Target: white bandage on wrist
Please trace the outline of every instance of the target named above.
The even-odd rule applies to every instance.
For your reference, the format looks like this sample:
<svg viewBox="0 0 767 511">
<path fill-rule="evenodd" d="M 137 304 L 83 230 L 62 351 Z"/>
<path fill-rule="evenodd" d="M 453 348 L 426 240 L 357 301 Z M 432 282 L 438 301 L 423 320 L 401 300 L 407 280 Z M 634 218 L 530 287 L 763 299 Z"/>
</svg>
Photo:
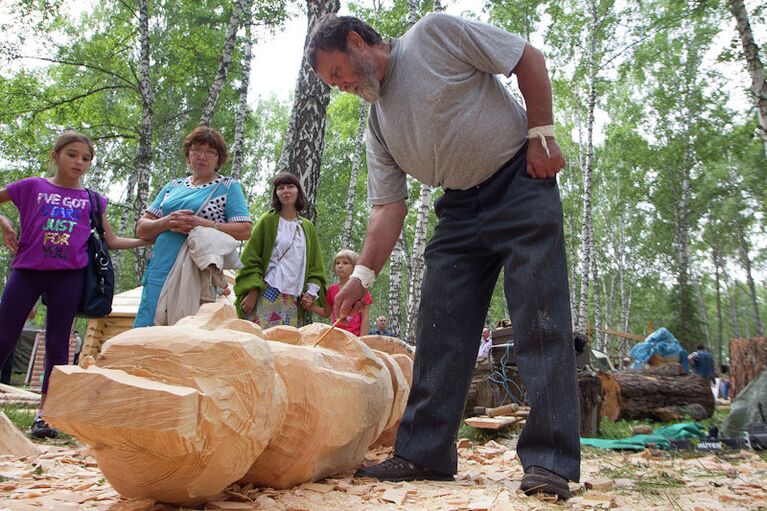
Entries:
<svg viewBox="0 0 767 511">
<path fill-rule="evenodd" d="M 551 157 L 546 141 L 546 137 L 555 137 L 555 132 L 554 125 L 545 125 L 532 128 L 528 130 L 528 139 L 539 138 L 544 149 L 548 157 Z"/>
<path fill-rule="evenodd" d="M 371 269 L 365 266 L 357 264 L 359 265 L 355 265 L 353 272 L 349 278 L 357 278 L 365 289 L 370 289 L 375 279 L 375 272 Z"/>
</svg>

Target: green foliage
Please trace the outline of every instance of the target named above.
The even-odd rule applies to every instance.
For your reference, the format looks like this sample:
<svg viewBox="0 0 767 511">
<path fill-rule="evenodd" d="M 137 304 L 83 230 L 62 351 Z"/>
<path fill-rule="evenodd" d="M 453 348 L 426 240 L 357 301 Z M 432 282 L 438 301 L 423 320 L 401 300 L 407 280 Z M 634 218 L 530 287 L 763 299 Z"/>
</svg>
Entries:
<svg viewBox="0 0 767 511">
<path fill-rule="evenodd" d="M 573 302 L 579 295 L 588 94 L 593 81 L 596 104 L 592 182 L 592 218 L 603 325 L 643 335 L 648 327 L 666 326 L 688 347 L 700 341 L 714 343 L 721 322 L 724 347 L 729 338 L 756 334 L 749 287 L 745 283 L 741 231 L 757 283 L 757 305 L 764 315 L 764 218 L 767 211 L 767 177 L 763 145 L 757 134 L 752 104 L 736 108 L 728 101 L 727 90 L 749 90 L 750 82 L 734 72 L 723 76 L 713 65 L 728 62 L 731 69 L 746 70 L 738 38 L 722 41 L 721 34 L 733 24 L 725 3 L 708 0 L 645 0 L 638 2 L 555 0 L 484 0 L 471 15 L 542 43 L 552 80 L 557 137 L 569 164 L 559 176 L 565 219 L 565 235 Z M 77 21 L 62 15 L 61 0 L 8 0 L 10 17 L 0 23 L 11 39 L 0 45 L 0 185 L 28 176 L 46 174 L 50 145 L 63 128 L 81 129 L 96 141 L 97 158 L 85 184 L 110 194 L 108 217 L 114 228 L 129 236 L 133 230 L 132 208 L 135 194 L 131 188 L 139 135 L 141 103 L 138 86 L 138 26 L 136 1 L 99 0 Z M 196 125 L 216 70 L 233 2 L 150 1 L 153 105 L 152 169 L 150 200 L 167 180 L 184 174 L 186 166 L 181 153 L 182 138 Z M 329 107 L 317 207 L 317 227 L 330 282 L 332 257 L 340 247 L 360 104 L 352 95 L 334 93 Z M 252 101 L 245 125 L 244 162 L 241 179 L 254 218 L 268 207 L 269 183 L 282 150 L 292 102 L 271 97 Z M 407 0 L 349 3 L 348 10 L 370 22 L 385 37 L 401 36 L 407 29 Z M 241 69 L 238 44 L 212 123 L 232 143 Z M 366 200 L 365 152 L 356 184 L 351 248 L 361 249 L 369 210 Z M 278 31 L 296 2 L 260 0 L 254 4 L 254 24 Z M 133 250 L 115 253 L 119 292 L 137 285 Z M 389 278 L 387 265 L 374 285 L 371 317 L 387 311 Z M 489 320 L 494 323 L 507 315 L 501 278 L 490 305 Z M 715 254 L 721 264 L 722 321 L 717 320 L 716 287 L 712 269 Z M 603 348 L 616 357 L 624 354 L 634 342 L 608 337 Z M 751 6 L 752 26 L 764 25 L 766 10 L 762 5 Z M 408 247 L 412 246 L 415 216 L 412 210 L 404 225 Z M 4 280 L 12 255 L 0 249 L 0 281 Z M 418 19 L 434 9 L 431 0 L 415 1 Z M 17 223 L 17 210 L 7 203 L 0 211 Z M 409 205 L 417 200 L 419 185 L 411 182 Z M 402 303 L 407 303 L 408 276 L 404 274 Z M 591 322 L 596 312 L 594 294 L 589 297 Z M 689 185 L 689 201 L 683 206 L 684 182 Z M 18 54 L 21 47 L 32 48 L 24 59 Z M 430 215 L 429 235 L 437 220 Z"/>
</svg>

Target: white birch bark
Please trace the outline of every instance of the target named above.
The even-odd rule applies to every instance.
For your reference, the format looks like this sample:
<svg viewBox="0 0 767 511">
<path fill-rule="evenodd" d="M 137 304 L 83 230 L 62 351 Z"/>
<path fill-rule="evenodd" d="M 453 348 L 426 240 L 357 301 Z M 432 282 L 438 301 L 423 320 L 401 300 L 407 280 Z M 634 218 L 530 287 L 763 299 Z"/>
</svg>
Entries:
<svg viewBox="0 0 767 511">
<path fill-rule="evenodd" d="M 412 27 L 417 21 L 416 0 L 407 0 L 407 20 L 408 28 Z"/>
<path fill-rule="evenodd" d="M 330 96 L 330 88 L 315 74 L 305 57 L 303 56 L 295 90 L 293 109 L 281 156 L 277 166 L 277 172 L 289 172 L 299 177 L 303 186 L 308 203 L 306 216 L 314 222 L 316 218 L 316 193 L 319 181 L 321 160 L 324 148 L 324 136 L 326 120 L 326 112 Z M 307 15 L 308 19 L 306 43 L 312 28 L 320 17 L 326 13 L 337 12 L 340 5 L 338 0 L 307 0 Z"/>
<path fill-rule="evenodd" d="M 580 259 L 581 267 L 581 286 L 579 299 L 577 331 L 585 335 L 589 309 L 589 290 L 590 286 L 589 275 L 593 250 L 592 225 L 592 176 L 594 155 L 593 142 L 594 116 L 596 104 L 596 90 L 597 66 L 596 58 L 597 44 L 598 15 L 596 2 L 592 0 L 589 4 L 590 21 L 588 53 L 589 77 L 588 82 L 589 90 L 587 102 L 587 111 L 586 156 L 583 168 L 583 217 L 581 255 Z"/>
<path fill-rule="evenodd" d="M 760 58 L 760 49 L 755 40 L 751 27 L 748 14 L 743 0 L 727 0 L 730 10 L 736 21 L 736 27 L 740 37 L 751 81 L 751 88 L 755 98 L 759 125 L 758 132 L 763 141 L 764 149 L 767 157 L 767 81 L 763 64 Z"/>
<path fill-rule="evenodd" d="M 733 338 L 741 338 L 741 334 L 740 325 L 737 313 L 737 297 L 733 286 L 737 286 L 737 283 L 731 283 L 727 274 L 723 272 L 725 283 L 725 294 L 727 299 L 729 316 Z"/>
<path fill-rule="evenodd" d="M 433 188 L 422 183 L 417 206 L 417 216 L 412 251 L 412 271 L 410 275 L 407 316 L 407 330 L 406 339 L 408 343 L 415 344 L 417 311 L 420 304 L 424 267 L 424 253 L 426 245 L 426 238 Z"/>
<path fill-rule="evenodd" d="M 703 290 L 698 278 L 694 278 L 695 292 L 698 301 L 699 311 L 705 339 L 705 345 L 710 348 L 711 340 L 708 316 L 703 294 Z"/>
<path fill-rule="evenodd" d="M 234 140 L 231 149 L 231 176 L 234 180 L 240 178 L 243 159 L 244 131 L 245 123 L 248 111 L 247 101 L 252 58 L 252 45 L 251 16 L 252 11 L 249 10 L 244 13 L 246 26 L 245 37 L 243 43 L 242 74 L 239 95 L 239 101 L 235 116 L 235 121 Z"/>
<path fill-rule="evenodd" d="M 140 63 L 139 91 L 141 98 L 141 117 L 138 147 L 136 161 L 136 196 L 133 205 L 134 224 L 143 215 L 148 200 L 149 180 L 151 173 L 152 149 L 153 109 L 154 92 L 152 87 L 150 71 L 151 57 L 148 0 L 138 0 L 139 16 Z M 136 249 L 136 271 L 139 282 L 146 267 L 145 248 Z"/>
<path fill-rule="evenodd" d="M 721 255 L 716 247 L 712 247 L 712 256 L 715 273 L 716 309 L 717 325 L 717 341 L 716 360 L 717 366 L 721 366 L 723 359 L 723 329 L 722 306 L 720 275 L 721 269 L 723 266 Z"/>
<path fill-rule="evenodd" d="M 599 288 L 600 282 L 596 257 L 595 258 L 592 253 L 592 267 L 593 289 L 594 317 L 594 341 L 597 349 L 604 350 L 604 335 L 595 329 L 603 328 L 602 319 L 602 311 Z"/>
<path fill-rule="evenodd" d="M 250 0 L 235 0 L 233 3 L 232 13 L 228 22 L 224 43 L 216 74 L 209 90 L 200 120 L 200 125 L 209 126 L 213 116 L 218 99 L 225 83 L 235 46 L 237 32 L 242 22 L 243 12 L 250 12 Z"/>
<path fill-rule="evenodd" d="M 388 300 L 388 323 L 389 329 L 395 337 L 400 337 L 401 325 L 401 281 L 403 262 L 405 252 L 404 239 L 402 233 L 395 247 L 390 258 L 390 278 Z"/>
<path fill-rule="evenodd" d="M 748 287 L 753 314 L 754 326 L 757 336 L 764 336 L 764 330 L 759 309 L 758 300 L 755 283 L 753 277 L 751 259 L 749 255 L 750 245 L 747 239 L 742 225 L 738 222 L 737 229 L 739 244 L 739 249 L 741 257 L 741 261 L 746 272 L 747 283 Z"/>
<path fill-rule="evenodd" d="M 346 248 L 351 247 L 351 231 L 355 208 L 357 184 L 362 158 L 362 152 L 364 145 L 364 138 L 368 105 L 365 101 L 361 101 L 358 126 L 355 147 L 355 152 L 352 164 L 348 189 L 346 207 L 346 212 L 343 229 L 342 238 L 342 247 Z"/>
</svg>

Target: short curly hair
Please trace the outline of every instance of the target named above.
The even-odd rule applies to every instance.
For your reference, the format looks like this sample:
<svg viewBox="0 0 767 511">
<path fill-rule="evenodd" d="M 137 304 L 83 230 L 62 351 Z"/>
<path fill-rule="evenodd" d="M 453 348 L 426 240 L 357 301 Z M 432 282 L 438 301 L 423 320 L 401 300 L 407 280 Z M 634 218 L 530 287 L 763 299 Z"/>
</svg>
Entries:
<svg viewBox="0 0 767 511">
<path fill-rule="evenodd" d="M 329 52 L 336 50 L 347 52 L 347 37 L 349 32 L 356 32 L 370 46 L 383 43 L 382 36 L 368 24 L 358 18 L 350 16 L 338 16 L 333 13 L 328 13 L 321 17 L 316 23 L 311 32 L 305 52 L 305 56 L 312 68 L 316 70 L 317 58 L 316 54 L 318 50 Z"/>
<path fill-rule="evenodd" d="M 190 149 L 193 145 L 207 144 L 218 152 L 217 170 L 221 168 L 228 160 L 228 150 L 227 145 L 222 135 L 214 129 L 207 126 L 198 126 L 185 137 L 183 144 L 183 151 L 185 157 L 188 161 Z"/>
</svg>

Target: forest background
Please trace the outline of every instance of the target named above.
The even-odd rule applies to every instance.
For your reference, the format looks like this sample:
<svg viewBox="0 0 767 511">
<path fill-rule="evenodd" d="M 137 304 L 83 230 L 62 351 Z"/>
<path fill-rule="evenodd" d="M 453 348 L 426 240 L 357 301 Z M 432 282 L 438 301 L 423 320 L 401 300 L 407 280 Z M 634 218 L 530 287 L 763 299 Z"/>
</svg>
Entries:
<svg viewBox="0 0 767 511">
<path fill-rule="evenodd" d="M 252 90 L 275 79 L 277 72 L 254 65 L 253 53 L 299 15 L 311 25 L 323 12 L 338 11 L 363 17 L 386 37 L 399 36 L 418 19 L 436 9 L 488 22 L 528 38 L 545 52 L 554 88 L 557 137 L 569 163 L 558 176 L 563 198 L 574 330 L 584 332 L 592 326 L 643 335 L 659 325 L 669 328 L 689 351 L 701 342 L 711 347 L 718 361 L 725 361 L 728 339 L 762 335 L 767 295 L 765 224 L 767 177 L 767 84 L 764 73 L 767 6 L 758 0 L 501 0 L 452 1 L 412 0 L 339 2 L 335 0 L 96 0 L 76 5 L 68 0 L 0 0 L 0 186 L 31 175 L 46 175 L 50 144 L 63 129 L 82 130 L 96 142 L 97 156 L 85 184 L 110 196 L 109 219 L 120 235 L 131 236 L 137 219 L 165 182 L 186 173 L 180 142 L 193 127 L 206 123 L 222 132 L 232 148 L 232 159 L 221 171 L 241 179 L 254 219 L 267 209 L 270 178 L 283 169 L 299 175 L 306 186 L 330 281 L 333 255 L 342 247 L 360 250 L 368 215 L 363 125 L 368 108 L 358 97 L 329 90 L 300 62 L 284 62 L 298 72 L 293 93 L 254 97 Z M 397 334 L 412 342 L 423 271 L 423 248 L 436 223 L 431 206 L 441 193 L 410 180 L 409 216 L 396 250 L 374 285 L 371 318 L 386 314 Z M 118 292 L 138 286 L 151 249 L 114 253 Z M 619 358 L 636 342 L 596 331 L 593 345 Z M 500 278 L 490 307 L 488 325 L 508 316 Z M 0 282 L 6 280 L 11 254 L 0 250 Z M 7 204 L 0 212 L 16 221 L 16 210 Z M 516 97 L 515 80 L 502 78 Z"/>
</svg>

